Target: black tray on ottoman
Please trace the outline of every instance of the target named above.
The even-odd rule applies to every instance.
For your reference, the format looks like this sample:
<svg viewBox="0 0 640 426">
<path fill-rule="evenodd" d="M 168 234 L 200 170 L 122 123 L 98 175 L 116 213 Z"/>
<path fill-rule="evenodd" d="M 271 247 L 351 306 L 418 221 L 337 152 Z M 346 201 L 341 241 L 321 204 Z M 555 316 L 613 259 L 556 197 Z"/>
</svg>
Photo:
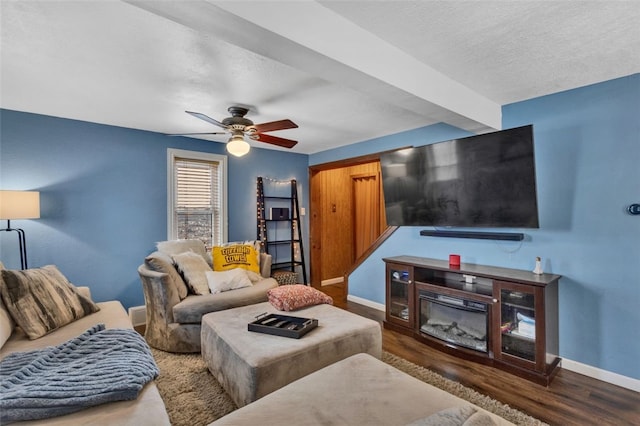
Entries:
<svg viewBox="0 0 640 426">
<path fill-rule="evenodd" d="M 248 330 L 256 332 L 275 335 L 292 338 L 299 339 L 307 333 L 318 326 L 318 320 L 313 318 L 305 318 L 276 314 L 270 314 L 263 316 L 258 316 L 256 320 L 248 324 Z"/>
</svg>

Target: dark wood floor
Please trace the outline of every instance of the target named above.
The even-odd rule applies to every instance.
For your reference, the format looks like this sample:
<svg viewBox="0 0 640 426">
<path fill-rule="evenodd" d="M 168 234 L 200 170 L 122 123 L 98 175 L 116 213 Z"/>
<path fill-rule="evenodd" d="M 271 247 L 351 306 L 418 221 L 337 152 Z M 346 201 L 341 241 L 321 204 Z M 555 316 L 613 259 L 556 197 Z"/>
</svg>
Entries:
<svg viewBox="0 0 640 426">
<path fill-rule="evenodd" d="M 640 425 L 640 393 L 616 386 L 566 370 L 560 370 L 549 387 L 544 387 L 491 367 L 457 358 L 420 343 L 409 337 L 383 328 L 383 349 L 389 352 L 437 372 L 446 377 L 511 406 L 552 425 Z M 327 286 L 322 289 L 333 297 L 336 305 L 349 311 L 379 321 L 383 326 L 384 312 L 351 302 L 340 302 L 341 297 L 335 297 Z"/>
</svg>

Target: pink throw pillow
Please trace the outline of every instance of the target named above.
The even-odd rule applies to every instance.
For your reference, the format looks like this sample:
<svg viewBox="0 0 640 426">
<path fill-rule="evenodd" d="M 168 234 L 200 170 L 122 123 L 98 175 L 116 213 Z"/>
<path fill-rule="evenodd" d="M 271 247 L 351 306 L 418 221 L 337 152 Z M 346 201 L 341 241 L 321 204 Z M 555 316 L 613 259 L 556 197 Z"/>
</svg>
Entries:
<svg viewBox="0 0 640 426">
<path fill-rule="evenodd" d="M 304 307 L 326 303 L 333 305 L 333 298 L 312 287 L 300 284 L 293 285 L 285 285 L 268 290 L 268 300 L 275 308 L 281 311 L 293 311 Z"/>
</svg>

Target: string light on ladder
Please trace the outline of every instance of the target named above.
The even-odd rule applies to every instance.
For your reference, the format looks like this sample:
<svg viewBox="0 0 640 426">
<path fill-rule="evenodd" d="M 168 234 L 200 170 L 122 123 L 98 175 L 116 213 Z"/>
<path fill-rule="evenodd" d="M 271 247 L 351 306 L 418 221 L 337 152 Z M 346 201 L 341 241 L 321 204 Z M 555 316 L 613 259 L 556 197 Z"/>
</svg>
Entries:
<svg viewBox="0 0 640 426">
<path fill-rule="evenodd" d="M 263 180 L 265 180 L 278 185 L 290 185 L 293 178 L 288 180 L 280 180 L 273 178 L 267 177 L 263 177 Z"/>
</svg>

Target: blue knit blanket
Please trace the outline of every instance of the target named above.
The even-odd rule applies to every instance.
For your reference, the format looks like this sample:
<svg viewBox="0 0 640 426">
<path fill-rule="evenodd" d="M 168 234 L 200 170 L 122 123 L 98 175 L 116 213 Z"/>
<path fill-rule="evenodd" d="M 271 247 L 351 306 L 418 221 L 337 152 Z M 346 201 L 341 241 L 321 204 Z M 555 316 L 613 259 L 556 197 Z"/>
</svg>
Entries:
<svg viewBox="0 0 640 426">
<path fill-rule="evenodd" d="M 136 331 L 128 329 L 105 329 L 104 324 L 98 324 L 80 335 L 60 345 L 29 352 L 15 353 L 0 361 L 0 423 L 48 418 L 68 414 L 90 407 L 109 402 L 135 399 L 145 384 L 156 378 L 159 372 L 147 343 Z"/>
</svg>

